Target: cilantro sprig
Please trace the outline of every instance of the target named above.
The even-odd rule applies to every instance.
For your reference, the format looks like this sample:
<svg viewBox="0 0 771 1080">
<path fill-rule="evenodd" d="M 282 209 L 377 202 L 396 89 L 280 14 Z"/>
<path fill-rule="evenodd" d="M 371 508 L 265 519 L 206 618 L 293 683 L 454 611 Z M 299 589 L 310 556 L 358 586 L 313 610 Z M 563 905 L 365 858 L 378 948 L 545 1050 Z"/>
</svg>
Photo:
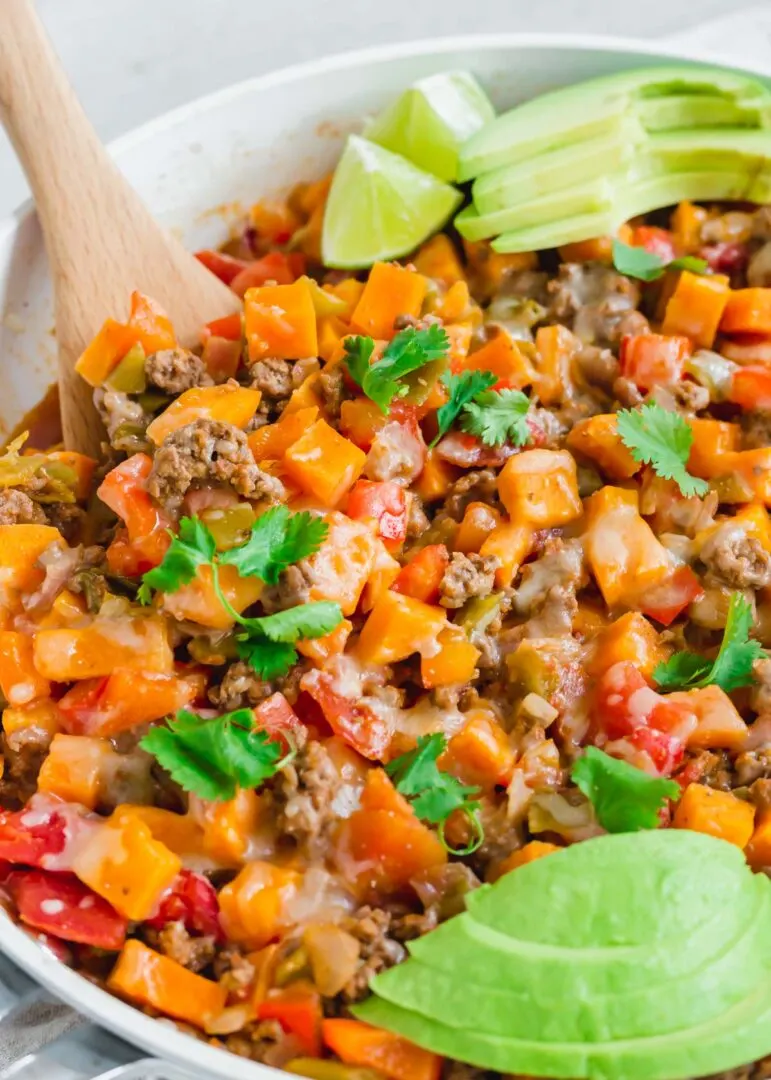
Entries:
<svg viewBox="0 0 771 1080">
<path fill-rule="evenodd" d="M 678 414 L 666 410 L 656 403 L 651 402 L 634 409 L 621 410 L 617 414 L 617 432 L 622 442 L 627 448 L 636 462 L 651 465 L 657 475 L 675 482 L 684 496 L 703 495 L 709 490 L 705 480 L 694 477 L 687 472 L 687 465 L 694 434 L 686 419 Z"/>
<path fill-rule="evenodd" d="M 708 263 L 704 259 L 693 256 L 681 256 L 667 263 L 658 255 L 641 247 L 628 245 L 619 240 L 613 240 L 613 262 L 615 269 L 626 276 L 647 282 L 658 280 L 669 270 L 686 270 L 699 275 L 704 274 L 708 269 Z"/>
<path fill-rule="evenodd" d="M 660 823 L 659 813 L 667 799 L 676 797 L 680 789 L 674 781 L 652 776 L 624 761 L 613 758 L 596 747 L 589 746 L 573 767 L 571 775 L 574 783 L 592 803 L 598 823 L 611 834 L 657 828 Z"/>
<path fill-rule="evenodd" d="M 484 838 L 484 832 L 479 816 L 479 804 L 475 796 L 479 795 L 479 788 L 463 785 L 461 781 L 437 767 L 437 760 L 447 747 L 447 739 L 440 732 L 418 738 L 415 749 L 396 758 L 384 767 L 393 781 L 399 793 L 409 799 L 416 814 L 423 820 L 438 826 L 439 835 L 442 842 L 452 854 L 461 855 L 471 854 L 479 848 Z M 448 817 L 458 809 L 467 816 L 472 828 L 472 838 L 464 849 L 453 849 L 448 846 L 445 839 L 445 828 Z"/>
<path fill-rule="evenodd" d="M 435 445 L 460 416 L 460 429 L 478 437 L 487 446 L 498 446 L 508 441 L 517 446 L 525 445 L 530 439 L 530 431 L 526 419 L 531 403 L 524 393 L 514 389 L 490 390 L 498 379 L 493 373 L 481 371 L 465 371 L 459 374 L 445 373 L 440 380 L 449 392 L 449 400 L 437 411 L 438 433 L 431 445 Z"/>
<path fill-rule="evenodd" d="M 396 334 L 386 346 L 380 358 L 375 363 L 370 363 L 375 344 L 370 336 L 351 336 L 344 340 L 344 361 L 351 376 L 369 398 L 387 415 L 393 398 L 404 396 L 408 391 L 408 386 L 399 380 L 431 362 L 445 358 L 449 352 L 450 342 L 445 330 L 438 325 L 432 325 L 424 329 L 408 328 Z"/>
<path fill-rule="evenodd" d="M 263 679 L 274 678 L 286 673 L 297 659 L 297 653 L 293 646 L 298 640 L 319 637 L 331 632 L 343 618 L 338 604 L 325 601 L 304 604 L 272 615 L 255 618 L 245 618 L 233 608 L 222 590 L 219 571 L 222 566 L 234 566 L 241 576 L 259 578 L 269 584 L 275 584 L 285 568 L 318 551 L 328 532 L 326 523 L 306 512 L 292 515 L 284 505 L 271 508 L 257 519 L 246 542 L 238 547 L 222 552 L 217 551 L 214 536 L 199 518 L 183 518 L 160 565 L 145 574 L 137 596 L 141 603 L 149 603 L 154 590 L 172 594 L 193 580 L 201 567 L 210 567 L 213 588 L 222 606 L 243 630 L 236 638 L 239 653 Z"/>
<path fill-rule="evenodd" d="M 208 720 L 182 709 L 167 726 L 153 728 L 140 742 L 140 747 L 152 755 L 158 762 L 184 790 L 210 801 L 232 800 L 238 788 L 257 788 L 292 760 L 296 752 L 293 748 L 287 752 L 263 730 L 255 730 L 253 710 L 242 709 Z"/>
<path fill-rule="evenodd" d="M 660 688 L 669 690 L 699 688 L 713 684 L 728 692 L 754 683 L 753 666 L 756 660 L 766 657 L 765 651 L 757 641 L 750 640 L 749 635 L 752 624 L 752 607 L 740 592 L 733 592 L 730 599 L 723 639 L 716 657 L 713 662 L 696 653 L 685 651 L 675 653 L 668 661 L 658 664 L 653 673 L 654 679 Z"/>
</svg>

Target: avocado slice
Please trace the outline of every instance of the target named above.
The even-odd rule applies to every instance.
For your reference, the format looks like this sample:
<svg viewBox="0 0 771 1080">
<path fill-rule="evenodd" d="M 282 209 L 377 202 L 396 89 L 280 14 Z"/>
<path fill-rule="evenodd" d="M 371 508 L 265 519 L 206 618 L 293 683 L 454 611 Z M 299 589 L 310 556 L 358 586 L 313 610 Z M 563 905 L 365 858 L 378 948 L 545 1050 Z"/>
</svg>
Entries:
<svg viewBox="0 0 771 1080">
<path fill-rule="evenodd" d="M 679 1031 L 651 1037 L 602 1043 L 552 1043 L 491 1036 L 465 1029 L 458 1029 L 374 997 L 351 1009 L 357 1018 L 398 1033 L 425 1048 L 481 1068 L 556 1078 L 572 1077 L 576 1080 L 681 1080 L 731 1069 L 766 1055 L 771 1047 L 771 980 L 767 977 L 751 994 L 724 1012 L 721 1017 Z M 471 1011 L 479 1009 L 482 1003 L 471 1000 L 467 1005 Z"/>
<path fill-rule="evenodd" d="M 724 125 L 763 128 L 771 127 L 771 92 L 761 81 L 745 75 L 716 68 L 680 65 L 669 65 L 638 69 L 591 80 L 541 95 L 501 115 L 473 135 L 461 149 L 458 166 L 458 179 L 468 180 L 502 166 L 523 161 L 549 150 L 601 136 L 620 134 L 629 115 L 637 115 L 643 124 L 653 130 L 681 127 Z"/>
<path fill-rule="evenodd" d="M 411 945 L 409 960 L 372 980 L 373 997 L 353 1011 L 359 1018 L 399 1033 L 428 1048 L 478 1066 L 503 1072 L 603 1080 L 673 1080 L 731 1067 L 771 1052 L 771 880 L 751 873 L 739 849 L 709 836 L 672 829 L 600 837 L 522 867 L 469 896 L 467 911 Z"/>
</svg>

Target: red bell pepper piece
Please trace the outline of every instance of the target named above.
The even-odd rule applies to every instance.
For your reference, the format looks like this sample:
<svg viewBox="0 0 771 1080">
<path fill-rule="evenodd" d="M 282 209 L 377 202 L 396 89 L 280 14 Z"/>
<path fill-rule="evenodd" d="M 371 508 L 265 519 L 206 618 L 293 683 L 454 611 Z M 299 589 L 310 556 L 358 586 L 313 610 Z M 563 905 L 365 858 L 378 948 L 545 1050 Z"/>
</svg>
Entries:
<svg viewBox="0 0 771 1080">
<path fill-rule="evenodd" d="M 682 377 L 685 362 L 692 351 L 692 342 L 686 337 L 651 334 L 625 335 L 622 339 L 620 353 L 622 374 L 633 381 L 639 388 L 649 390 L 661 385 L 671 385 L 679 381 Z"/>
<path fill-rule="evenodd" d="M 258 1007 L 258 1020 L 278 1020 L 285 1032 L 296 1037 L 306 1055 L 313 1057 L 320 1057 L 322 1052 L 321 1030 L 322 1014 L 321 997 L 318 991 L 309 984 L 299 982 L 290 985 L 284 989 L 271 990 Z"/>
<path fill-rule="evenodd" d="M 109 951 L 119 951 L 125 942 L 128 922 L 105 900 L 70 873 L 49 873 L 38 869 L 16 871 L 9 876 L 6 884 L 22 922 L 66 941 L 89 945 Z"/>
<path fill-rule="evenodd" d="M 172 522 L 152 500 L 146 490 L 146 482 L 152 468 L 152 458 L 140 452 L 122 462 L 107 474 L 97 491 L 98 497 L 123 520 L 126 530 L 124 537 L 119 535 L 108 550 L 108 561 L 114 569 L 117 563 L 123 573 L 142 574 L 160 563 L 171 542 L 167 530 Z"/>
<path fill-rule="evenodd" d="M 247 261 L 209 249 L 196 252 L 195 257 L 211 272 L 228 285 L 249 265 Z"/>
<path fill-rule="evenodd" d="M 669 701 L 653 689 L 632 662 L 620 661 L 608 669 L 598 681 L 595 699 L 595 710 L 596 726 L 611 740 L 627 737 L 641 727 L 651 727 L 661 731 L 669 731 L 688 715 L 688 709 L 684 706 Z"/>
<path fill-rule="evenodd" d="M 247 289 L 261 286 L 270 281 L 280 284 L 292 284 L 304 271 L 304 257 L 299 253 L 271 252 L 261 258 L 246 264 L 239 274 L 229 282 L 231 289 L 238 295 L 243 297 Z"/>
<path fill-rule="evenodd" d="M 748 410 L 771 410 L 771 369 L 765 365 L 747 365 L 738 369 L 733 375 L 728 398 L 734 403 Z"/>
<path fill-rule="evenodd" d="M 183 868 L 170 890 L 161 898 L 157 914 L 145 921 L 153 928 L 162 929 L 169 922 L 181 921 L 189 932 L 213 937 L 218 941 L 224 940 L 219 914 L 219 905 L 217 893 L 210 881 L 202 875 Z"/>
<path fill-rule="evenodd" d="M 277 692 L 257 706 L 254 710 L 256 729 L 266 731 L 272 738 L 282 740 L 285 744 L 287 749 L 297 745 L 300 737 L 306 733 L 303 724 L 282 693 Z"/>
<path fill-rule="evenodd" d="M 353 520 L 377 523 L 377 533 L 387 546 L 392 549 L 397 547 L 405 540 L 407 531 L 407 500 L 404 488 L 392 480 L 379 482 L 361 479 L 356 482 L 349 495 L 346 512 Z"/>
<path fill-rule="evenodd" d="M 406 565 L 402 567 L 392 587 L 392 590 L 430 604 L 435 603 L 439 597 L 440 586 L 449 562 L 449 554 L 444 544 L 435 544 L 427 546 L 415 554 Z"/>
<path fill-rule="evenodd" d="M 325 719 L 334 732 L 363 756 L 371 760 L 382 760 L 391 740 L 392 732 L 386 720 L 360 701 L 353 701 L 334 690 L 334 679 L 327 673 L 316 669 L 303 676 L 301 686 L 320 706 Z"/>
<path fill-rule="evenodd" d="M 676 737 L 665 732 L 646 727 L 639 727 L 628 737 L 628 741 L 637 749 L 646 752 L 660 775 L 668 777 L 682 760 L 684 755 L 684 743 Z"/>
<path fill-rule="evenodd" d="M 240 311 L 233 314 L 216 319 L 204 325 L 201 336 L 204 341 L 210 337 L 220 337 L 232 342 L 239 341 L 243 338 L 243 319 Z"/>
<path fill-rule="evenodd" d="M 641 247 L 652 254 L 657 255 L 666 265 L 676 257 L 676 251 L 674 238 L 671 232 L 663 228 L 652 226 L 638 226 L 633 231 L 631 242 L 632 246 Z"/>
<path fill-rule="evenodd" d="M 672 576 L 668 581 L 647 590 L 640 604 L 641 612 L 666 626 L 670 625 L 689 605 L 704 596 L 704 590 L 699 579 L 690 567 L 684 565 L 677 568 Z"/>
</svg>

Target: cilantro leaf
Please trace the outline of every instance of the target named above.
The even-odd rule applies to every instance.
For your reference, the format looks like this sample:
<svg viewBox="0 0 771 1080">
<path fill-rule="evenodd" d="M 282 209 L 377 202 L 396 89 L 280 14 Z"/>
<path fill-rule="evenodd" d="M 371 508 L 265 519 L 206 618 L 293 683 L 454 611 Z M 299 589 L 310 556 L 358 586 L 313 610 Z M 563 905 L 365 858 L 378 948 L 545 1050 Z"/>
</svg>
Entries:
<svg viewBox="0 0 771 1080">
<path fill-rule="evenodd" d="M 153 728 L 140 742 L 141 748 L 150 753 L 183 789 L 210 801 L 228 800 L 234 797 L 238 787 L 253 788 L 260 785 L 286 764 L 293 754 L 282 756 L 282 747 L 264 731 L 255 730 L 253 710 L 241 709 L 210 720 L 204 720 L 192 713 L 183 710 L 165 727 Z"/>
<path fill-rule="evenodd" d="M 286 675 L 298 659 L 297 651 L 291 644 L 271 641 L 262 635 L 246 633 L 237 637 L 236 645 L 239 657 L 248 663 L 262 680 L 267 681 Z"/>
<path fill-rule="evenodd" d="M 752 622 L 752 606 L 739 591 L 731 594 L 723 639 L 717 656 L 712 663 L 698 654 L 686 651 L 674 654 L 668 661 L 659 664 L 653 672 L 653 677 L 659 686 L 666 689 L 683 688 L 698 688 L 713 684 L 717 685 L 727 692 L 750 685 L 754 682 L 753 666 L 756 660 L 766 657 L 766 652 L 758 642 L 749 638 Z"/>
<path fill-rule="evenodd" d="M 345 354 L 344 361 L 351 377 L 361 387 L 370 365 L 370 360 L 376 343 L 370 336 L 348 336 L 343 342 Z"/>
<path fill-rule="evenodd" d="M 622 760 L 616 759 L 591 745 L 572 767 L 572 780 L 592 803 L 599 824 L 611 834 L 657 828 L 660 823 L 659 814 L 666 798 L 675 798 L 680 790 L 678 784 L 665 778 L 654 777 Z"/>
<path fill-rule="evenodd" d="M 675 481 L 684 496 L 703 495 L 708 491 L 707 481 L 691 476 L 687 471 L 687 464 L 694 435 L 687 420 L 676 413 L 667 411 L 656 403 L 648 403 L 636 409 L 626 409 L 617 413 L 617 430 L 622 442 L 630 451 L 635 462 L 650 464 L 658 476 Z"/>
<path fill-rule="evenodd" d="M 156 567 L 144 574 L 137 596 L 140 603 L 146 604 L 150 602 L 153 589 L 166 592 L 174 592 L 194 578 L 199 567 L 210 564 L 214 556 L 216 548 L 214 537 L 202 521 L 197 518 L 184 517 L 180 520 L 178 536 L 172 535 L 171 543 L 161 563 Z"/>
<path fill-rule="evenodd" d="M 466 405 L 461 421 L 462 430 L 477 436 L 488 446 L 498 446 L 508 441 L 517 446 L 524 446 L 530 439 L 530 431 L 526 419 L 530 406 L 530 402 L 527 396 L 519 390 L 505 389 L 498 391 L 488 391 L 478 394 L 473 402 Z"/>
<path fill-rule="evenodd" d="M 291 514 L 285 505 L 279 505 L 269 509 L 254 522 L 249 539 L 242 545 L 219 554 L 216 559 L 220 565 L 233 565 L 243 577 L 259 577 L 268 584 L 276 584 L 280 575 L 287 567 L 316 552 L 328 534 L 328 526 L 322 519 L 307 512 Z"/>
<path fill-rule="evenodd" d="M 301 638 L 307 639 L 319 637 L 331 632 L 342 620 L 342 613 L 338 603 L 327 601 L 318 601 L 298 605 L 271 615 L 244 621 L 244 625 L 261 633 L 270 641 L 293 644 Z"/>
<path fill-rule="evenodd" d="M 666 263 L 660 256 L 641 247 L 628 245 L 619 240 L 613 240 L 613 262 L 615 269 L 626 276 L 647 282 L 655 281 L 662 277 L 667 270 L 686 270 L 698 274 L 704 274 L 708 268 L 706 260 L 692 256 L 683 256 Z"/>
<path fill-rule="evenodd" d="M 477 395 L 489 389 L 497 380 L 496 376 L 488 372 L 467 370 L 457 375 L 448 372 L 443 375 L 440 380 L 449 392 L 449 400 L 437 410 L 438 433 L 430 445 L 434 447 L 439 440 L 451 427 L 464 408 L 475 399 Z"/>
<path fill-rule="evenodd" d="M 432 325 L 424 329 L 408 328 L 396 334 L 386 346 L 380 358 L 370 365 L 374 344 L 372 337 L 350 337 L 345 339 L 344 345 L 346 352 L 345 361 L 352 378 L 359 384 L 366 395 L 377 404 L 383 413 L 388 414 L 390 404 L 394 397 L 403 395 L 408 389 L 398 380 L 429 363 L 444 358 L 449 350 L 449 339 L 444 329 L 437 325 Z"/>
<path fill-rule="evenodd" d="M 474 797 L 479 794 L 479 788 L 466 786 L 454 776 L 438 769 L 437 760 L 447 747 L 447 741 L 442 733 L 434 733 L 418 738 L 416 749 L 398 757 L 385 766 L 385 770 L 392 779 L 399 793 L 410 799 L 416 814 L 423 820 L 439 826 L 439 835 L 444 843 L 444 827 L 449 816 L 457 810 L 464 812 L 472 825 L 472 839 L 468 846 L 461 850 L 447 849 L 456 854 L 468 854 L 476 850 L 483 841 L 484 835 L 479 818 L 479 803 Z"/>
</svg>

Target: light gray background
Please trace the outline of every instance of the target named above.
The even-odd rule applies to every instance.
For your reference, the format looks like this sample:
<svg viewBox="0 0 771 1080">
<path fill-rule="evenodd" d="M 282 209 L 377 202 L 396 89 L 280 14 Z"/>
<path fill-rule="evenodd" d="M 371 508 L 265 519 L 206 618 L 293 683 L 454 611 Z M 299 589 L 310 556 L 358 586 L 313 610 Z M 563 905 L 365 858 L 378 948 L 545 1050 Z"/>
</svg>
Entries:
<svg viewBox="0 0 771 1080">
<path fill-rule="evenodd" d="M 102 137 L 108 140 L 175 106 L 230 83 L 301 60 L 368 45 L 470 32 L 539 31 L 599 33 L 634 36 L 656 36 L 674 33 L 745 7 L 741 0 L 571 0 L 38 0 L 39 9 L 86 109 Z M 0 219 L 24 197 L 27 190 L 7 142 L 0 133 Z M 771 0 L 762 5 L 771 11 Z"/>
</svg>

